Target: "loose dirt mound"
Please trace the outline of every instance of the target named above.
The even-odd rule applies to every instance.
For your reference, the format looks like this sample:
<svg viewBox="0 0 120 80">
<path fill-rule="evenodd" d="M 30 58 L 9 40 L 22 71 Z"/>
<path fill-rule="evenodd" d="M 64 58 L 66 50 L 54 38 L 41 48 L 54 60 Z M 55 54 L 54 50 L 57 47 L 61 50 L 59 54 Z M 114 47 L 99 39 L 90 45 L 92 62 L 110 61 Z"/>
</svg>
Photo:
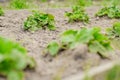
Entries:
<svg viewBox="0 0 120 80">
<path fill-rule="evenodd" d="M 42 53 L 43 50 L 50 41 L 54 40 L 58 40 L 59 34 L 64 31 L 70 29 L 79 29 L 84 26 L 88 27 L 99 26 L 104 30 L 105 27 L 110 27 L 115 20 L 113 20 L 106 18 L 98 18 L 94 17 L 94 15 L 100 7 L 94 6 L 95 7 L 90 7 L 86 9 L 86 10 L 90 17 L 90 23 L 86 25 L 80 22 L 76 23 L 67 23 L 67 18 L 64 17 L 64 16 L 65 11 L 70 11 L 70 9 L 45 9 L 44 11 L 52 14 L 55 16 L 57 29 L 56 31 L 42 30 L 40 30 L 32 34 L 32 33 L 24 31 L 23 28 L 23 24 L 24 20 L 32 13 L 28 10 L 20 10 L 16 11 L 12 10 L 8 11 L 5 12 L 5 16 L 0 17 L 0 36 L 5 36 L 3 37 L 9 38 L 20 43 L 24 45 L 28 50 L 29 55 L 33 56 L 37 63 L 37 66 L 35 70 L 31 71 L 26 71 L 26 79 L 24 80 L 57 80 L 56 78 L 69 76 L 77 72 L 83 71 L 83 70 L 92 66 L 97 66 L 102 63 L 105 62 L 110 61 L 108 60 L 103 60 L 96 54 L 90 54 L 86 53 L 87 51 L 87 47 L 86 49 L 85 45 L 81 45 L 84 47 L 79 48 L 82 50 L 83 48 L 83 52 L 82 53 L 78 51 L 80 49 L 78 49 L 79 47 L 74 50 L 67 51 L 57 57 L 53 59 L 52 59 L 49 57 L 44 57 Z M 0 78 L 0 80 L 4 80 L 4 78 Z M 91 66 L 87 66 L 90 64 L 91 64 Z"/>
</svg>

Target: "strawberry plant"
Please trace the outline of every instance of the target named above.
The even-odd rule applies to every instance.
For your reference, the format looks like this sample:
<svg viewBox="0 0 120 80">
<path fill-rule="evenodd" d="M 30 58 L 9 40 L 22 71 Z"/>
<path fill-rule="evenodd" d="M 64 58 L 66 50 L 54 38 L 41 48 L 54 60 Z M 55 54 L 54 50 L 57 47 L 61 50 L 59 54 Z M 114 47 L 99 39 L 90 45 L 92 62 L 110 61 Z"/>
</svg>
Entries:
<svg viewBox="0 0 120 80">
<path fill-rule="evenodd" d="M 44 29 L 55 30 L 55 23 L 54 16 L 51 14 L 41 13 L 38 11 L 33 11 L 33 15 L 28 16 L 27 20 L 24 22 L 24 28 L 25 30 L 34 31 L 41 29 Z"/>
<path fill-rule="evenodd" d="M 68 30 L 64 32 L 63 33 L 61 36 L 60 43 L 54 42 L 56 43 L 51 42 L 53 43 L 48 44 L 47 51 L 53 56 L 54 54 L 54 56 L 58 54 L 61 49 L 64 50 L 68 49 L 72 49 L 76 47 L 77 45 L 82 44 L 87 44 L 90 52 L 99 53 L 104 57 L 106 57 L 109 55 L 107 54 L 111 49 L 112 51 L 112 48 L 110 44 L 109 38 L 100 32 L 101 31 L 100 28 L 96 27 L 89 29 L 83 28 L 80 30 Z"/>
<path fill-rule="evenodd" d="M 102 0 L 103 5 L 119 5 L 120 3 L 120 1 L 118 0 Z"/>
<path fill-rule="evenodd" d="M 18 9 L 23 9 L 28 8 L 28 5 L 27 0 L 11 0 L 10 5 L 11 8 Z"/>
<path fill-rule="evenodd" d="M 76 0 L 76 4 L 82 6 L 88 6 L 92 4 L 92 0 Z"/>
<path fill-rule="evenodd" d="M 4 15 L 4 12 L 2 8 L 0 6 L 0 16 Z"/>
<path fill-rule="evenodd" d="M 27 53 L 26 49 L 17 43 L 15 43 L 11 41 L 4 38 L 0 37 L 0 74 L 4 76 L 7 76 L 7 80 L 23 80 L 24 75 L 23 70 L 28 66 L 31 68 L 35 67 L 34 66 L 34 62 L 32 58 L 27 55 Z"/>
<path fill-rule="evenodd" d="M 97 16 L 101 17 L 106 16 L 110 18 L 120 18 L 120 8 L 116 7 L 118 6 L 112 5 L 114 6 L 105 7 L 100 10 L 96 13 L 96 17 Z"/>
<path fill-rule="evenodd" d="M 114 26 L 110 28 L 107 28 L 107 35 L 111 38 L 115 38 L 120 37 L 120 22 L 116 22 L 112 25 Z"/>
<path fill-rule="evenodd" d="M 89 22 L 89 18 L 87 14 L 86 14 L 84 9 L 82 7 L 78 6 L 73 6 L 72 8 L 72 12 L 66 12 L 65 16 L 66 15 L 69 19 L 69 22 L 75 22 L 82 21 L 88 23 Z"/>
</svg>

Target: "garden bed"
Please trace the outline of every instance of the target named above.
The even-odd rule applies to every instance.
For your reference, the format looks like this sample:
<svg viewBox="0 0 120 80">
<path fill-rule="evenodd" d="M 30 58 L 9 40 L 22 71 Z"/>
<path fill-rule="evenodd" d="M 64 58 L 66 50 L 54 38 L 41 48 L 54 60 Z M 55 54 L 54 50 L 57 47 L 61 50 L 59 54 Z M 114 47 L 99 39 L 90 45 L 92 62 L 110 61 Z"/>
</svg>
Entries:
<svg viewBox="0 0 120 80">
<path fill-rule="evenodd" d="M 59 34 L 64 31 L 70 29 L 79 29 L 82 27 L 91 27 L 98 26 L 102 28 L 104 33 L 104 29 L 107 27 L 111 27 L 111 26 L 115 21 L 119 21 L 116 19 L 109 19 L 105 17 L 101 18 L 95 17 L 94 14 L 101 8 L 97 6 L 93 6 L 86 9 L 87 12 L 90 17 L 90 23 L 85 25 L 85 24 L 81 22 L 75 23 L 67 23 L 67 18 L 64 17 L 64 13 L 67 11 L 69 11 L 71 10 L 67 8 L 61 9 L 41 9 L 44 11 L 52 14 L 55 16 L 56 24 L 57 29 L 54 31 L 44 30 L 40 30 L 34 33 L 32 33 L 23 30 L 23 23 L 27 17 L 28 16 L 31 14 L 30 10 L 9 10 L 5 11 L 5 15 L 0 17 L 0 36 L 5 36 L 3 37 L 8 38 L 14 41 L 16 41 L 20 43 L 24 46 L 25 46 L 28 51 L 29 55 L 33 56 L 37 64 L 35 70 L 27 70 L 25 73 L 25 80 L 60 80 L 60 78 L 64 80 L 64 78 L 65 78 L 80 72 L 80 73 L 84 71 L 93 67 L 99 66 L 99 65 L 103 64 L 103 65 L 112 61 L 113 61 L 114 58 L 113 57 L 110 59 L 105 59 L 101 58 L 98 54 L 90 53 L 89 53 L 87 48 L 86 45 L 81 45 L 73 50 L 68 50 L 64 52 L 63 52 L 56 57 L 54 58 L 49 57 L 51 56 L 45 56 L 43 53 L 43 51 L 49 42 L 53 40 L 58 40 Z M 0 80 L 5 79 L 1 77 L 0 77 Z"/>
</svg>

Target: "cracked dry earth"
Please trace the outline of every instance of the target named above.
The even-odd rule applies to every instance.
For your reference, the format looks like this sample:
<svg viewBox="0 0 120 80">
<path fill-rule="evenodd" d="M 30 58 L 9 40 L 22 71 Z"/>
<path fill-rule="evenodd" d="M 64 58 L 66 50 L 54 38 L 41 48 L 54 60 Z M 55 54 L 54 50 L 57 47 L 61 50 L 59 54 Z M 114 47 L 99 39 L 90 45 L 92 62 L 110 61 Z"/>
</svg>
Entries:
<svg viewBox="0 0 120 80">
<path fill-rule="evenodd" d="M 54 31 L 44 30 L 40 30 L 34 33 L 31 33 L 23 30 L 23 25 L 24 21 L 31 13 L 31 11 L 29 10 L 9 10 L 5 11 L 5 15 L 0 17 L 0 36 L 11 39 L 11 40 L 16 41 L 20 43 L 28 50 L 28 54 L 34 58 L 37 64 L 35 70 L 31 70 L 25 71 L 25 80 L 57 80 L 60 78 L 64 78 L 79 72 L 83 71 L 89 67 L 98 66 L 101 64 L 107 63 L 109 60 L 100 58 L 99 55 L 95 54 L 88 53 L 88 50 L 86 45 L 81 45 L 76 48 L 72 50 L 68 50 L 62 53 L 58 56 L 54 58 L 52 58 L 48 56 L 43 56 L 43 53 L 42 53 L 44 49 L 49 42 L 53 40 L 59 40 L 59 34 L 66 30 L 71 29 L 79 29 L 84 26 L 87 27 L 100 26 L 103 30 L 107 27 L 109 27 L 111 26 L 113 22 L 118 21 L 114 19 L 109 19 L 105 17 L 103 18 L 97 18 L 93 15 L 101 8 L 97 6 L 93 6 L 85 9 L 90 17 L 90 23 L 85 25 L 81 22 L 75 23 L 67 23 L 67 18 L 64 17 L 64 13 L 67 11 L 69 11 L 71 10 L 67 8 L 59 9 L 44 9 L 45 12 L 53 14 L 55 16 L 56 24 L 57 29 Z M 0 77 L 0 80 L 6 80 L 6 78 L 2 77 Z"/>
</svg>

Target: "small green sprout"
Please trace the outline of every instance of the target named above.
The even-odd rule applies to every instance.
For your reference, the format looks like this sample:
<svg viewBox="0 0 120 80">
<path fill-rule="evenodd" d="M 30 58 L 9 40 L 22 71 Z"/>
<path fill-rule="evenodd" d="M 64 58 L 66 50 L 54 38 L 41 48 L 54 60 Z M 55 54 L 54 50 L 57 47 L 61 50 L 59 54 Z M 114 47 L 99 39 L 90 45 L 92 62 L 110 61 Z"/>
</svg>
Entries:
<svg viewBox="0 0 120 80">
<path fill-rule="evenodd" d="M 48 44 L 50 45 L 47 46 L 47 50 L 52 56 L 56 56 L 59 51 L 60 47 L 58 43 L 56 42 L 52 42 Z"/>
<path fill-rule="evenodd" d="M 0 16 L 3 16 L 4 14 L 4 12 L 2 8 L 0 6 Z"/>
</svg>

